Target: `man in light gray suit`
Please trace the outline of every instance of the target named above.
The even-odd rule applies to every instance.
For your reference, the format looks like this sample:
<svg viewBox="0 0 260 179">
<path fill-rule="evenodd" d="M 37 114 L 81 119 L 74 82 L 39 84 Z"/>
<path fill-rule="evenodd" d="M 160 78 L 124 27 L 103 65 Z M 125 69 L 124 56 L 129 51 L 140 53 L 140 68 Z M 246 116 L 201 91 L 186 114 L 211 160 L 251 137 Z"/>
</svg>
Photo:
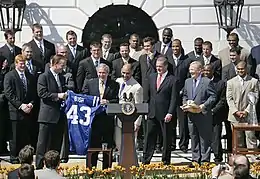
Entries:
<svg viewBox="0 0 260 179">
<path fill-rule="evenodd" d="M 183 94 L 183 104 L 182 109 L 188 113 L 188 125 L 191 139 L 192 161 L 198 163 L 209 162 L 210 160 L 211 147 L 212 129 L 212 123 L 213 119 L 211 109 L 216 100 L 216 93 L 214 89 L 212 81 L 206 77 L 202 77 L 202 65 L 199 61 L 195 61 L 190 64 L 189 71 L 191 75 L 191 78 L 187 79 L 185 83 Z M 192 105 L 196 106 L 195 110 L 189 110 L 192 108 L 186 108 Z M 195 167 L 192 163 L 188 167 Z"/>
<path fill-rule="evenodd" d="M 60 156 L 58 152 L 53 150 L 49 150 L 51 151 L 46 152 L 44 156 L 44 163 L 46 168 L 45 169 L 35 170 L 35 176 L 39 178 L 37 179 L 65 179 L 65 178 L 58 174 L 57 170 L 59 166 L 60 162 Z"/>
</svg>

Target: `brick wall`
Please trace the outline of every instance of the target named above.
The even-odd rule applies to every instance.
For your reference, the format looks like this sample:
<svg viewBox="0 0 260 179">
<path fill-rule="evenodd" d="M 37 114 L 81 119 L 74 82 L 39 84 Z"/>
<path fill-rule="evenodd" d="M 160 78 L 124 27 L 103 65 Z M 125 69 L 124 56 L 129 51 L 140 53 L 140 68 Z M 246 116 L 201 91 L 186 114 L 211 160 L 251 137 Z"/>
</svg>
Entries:
<svg viewBox="0 0 260 179">
<path fill-rule="evenodd" d="M 182 40 L 186 52 L 192 50 L 193 43 L 193 39 L 198 36 L 202 37 L 213 42 L 214 53 L 226 46 L 225 31 L 218 29 L 215 11 L 213 5 L 213 0 L 27 0 L 27 9 L 25 15 L 24 23 L 22 32 L 18 32 L 16 36 L 16 40 L 19 45 L 29 41 L 32 37 L 29 25 L 36 22 L 43 24 L 45 38 L 46 38 L 56 43 L 61 43 L 65 42 L 65 33 L 71 29 L 76 31 L 80 40 L 82 35 L 82 30 L 90 17 L 100 8 L 104 7 L 112 3 L 117 4 L 126 4 L 128 3 L 142 9 L 152 17 L 158 29 L 160 35 L 164 27 L 171 27 L 174 32 L 174 37 Z M 241 44 L 249 48 L 257 44 L 260 44 L 260 0 L 245 0 L 241 22 L 241 28 L 237 30 L 241 40 Z M 0 33 L 0 43 L 4 43 L 3 35 Z"/>
</svg>

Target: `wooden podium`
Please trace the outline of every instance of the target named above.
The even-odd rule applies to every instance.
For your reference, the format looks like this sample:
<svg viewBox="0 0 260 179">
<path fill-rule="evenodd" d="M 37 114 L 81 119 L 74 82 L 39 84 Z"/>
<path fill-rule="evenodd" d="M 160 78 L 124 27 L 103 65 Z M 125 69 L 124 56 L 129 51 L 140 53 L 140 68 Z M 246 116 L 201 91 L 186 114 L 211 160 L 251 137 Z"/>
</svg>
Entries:
<svg viewBox="0 0 260 179">
<path fill-rule="evenodd" d="M 138 166 L 138 162 L 135 145 L 134 127 L 134 123 L 135 121 L 139 116 L 140 115 L 144 115 L 148 113 L 148 104 L 146 103 L 135 104 L 128 102 L 129 103 L 119 104 L 108 104 L 107 107 L 107 114 L 113 114 L 115 115 L 121 120 L 122 124 L 122 137 L 121 148 L 120 152 L 119 165 L 126 168 L 126 173 L 124 177 L 124 178 L 129 179 L 131 178 L 130 167 L 136 165 L 134 166 Z M 128 113 L 128 111 L 129 111 L 133 110 L 131 109 L 134 108 L 134 113 L 133 111 Z"/>
</svg>

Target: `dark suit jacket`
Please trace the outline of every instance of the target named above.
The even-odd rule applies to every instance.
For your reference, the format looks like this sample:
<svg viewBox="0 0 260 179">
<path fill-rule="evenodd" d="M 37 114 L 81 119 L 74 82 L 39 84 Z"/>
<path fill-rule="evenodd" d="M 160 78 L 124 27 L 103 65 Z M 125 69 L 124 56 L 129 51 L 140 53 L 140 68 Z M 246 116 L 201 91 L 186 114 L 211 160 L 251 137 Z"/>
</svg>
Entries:
<svg viewBox="0 0 260 179">
<path fill-rule="evenodd" d="M 44 57 L 42 54 L 40 50 L 40 49 L 36 43 L 34 39 L 27 43 L 31 45 L 33 53 L 33 60 L 37 61 L 40 66 L 42 73 L 44 72 L 44 68 L 46 63 L 50 62 L 51 57 L 56 54 L 55 49 L 55 45 L 52 43 L 44 39 L 43 41 L 44 49 Z"/>
<path fill-rule="evenodd" d="M 110 63 L 112 63 L 112 61 L 114 61 L 116 59 L 121 58 L 121 57 L 120 53 L 112 48 L 109 50 L 109 52 L 107 57 L 108 58 L 104 59 Z"/>
<path fill-rule="evenodd" d="M 167 50 L 163 55 L 167 57 L 167 58 L 171 57 L 173 53 L 172 50 L 172 42 L 168 45 L 168 49 Z M 163 42 L 159 41 L 154 45 L 154 49 L 158 52 L 161 53 L 162 43 Z"/>
<path fill-rule="evenodd" d="M 80 60 L 79 67 L 77 73 L 76 81 L 78 90 L 79 92 L 82 91 L 82 87 L 86 78 L 86 80 L 96 78 L 98 77 L 97 73 L 96 68 L 91 57 L 89 57 L 85 59 L 81 61 Z M 111 72 L 111 63 L 101 58 L 100 61 L 100 63 L 103 63 L 109 66 Z"/>
<path fill-rule="evenodd" d="M 226 82 L 236 76 L 237 76 L 235 69 L 235 67 L 233 63 L 229 63 L 229 64 L 224 67 L 223 66 L 222 73 L 222 80 Z M 251 76 L 255 76 L 255 74 L 252 74 L 251 69 L 251 65 L 248 64 L 247 66 L 248 74 Z"/>
<path fill-rule="evenodd" d="M 60 117 L 60 113 L 61 101 L 57 100 L 59 92 L 65 92 L 66 90 L 65 83 L 65 79 L 63 75 L 59 73 L 60 84 L 61 82 L 62 91 L 59 91 L 58 84 L 57 83 L 51 71 L 49 70 L 39 76 L 37 87 L 38 96 L 40 97 L 41 101 L 40 106 L 40 110 L 38 120 L 38 122 L 51 123 L 56 123 L 58 122 Z"/>
<path fill-rule="evenodd" d="M 14 59 L 16 55 L 21 54 L 21 48 L 17 46 L 14 47 L 14 54 L 12 54 L 8 46 L 6 44 L 0 48 L 0 52 L 1 56 L 5 57 L 5 59 L 7 59 L 9 65 L 12 65 L 10 64 L 14 63 Z"/>
<path fill-rule="evenodd" d="M 103 99 L 105 99 L 109 101 L 109 103 L 118 103 L 119 101 L 118 92 L 119 94 L 119 84 L 115 81 L 108 78 L 106 82 L 105 89 L 103 96 Z M 99 78 L 93 78 L 95 79 L 87 80 L 85 81 L 83 87 L 82 93 L 89 95 L 96 96 L 100 97 L 99 86 Z"/>
<path fill-rule="evenodd" d="M 149 103 L 149 107 L 148 116 L 150 118 L 155 118 L 158 120 L 164 120 L 164 118 L 168 113 L 173 115 L 173 118 L 176 118 L 176 111 L 178 91 L 177 88 L 177 82 L 176 78 L 172 75 L 168 73 L 163 81 L 160 86 L 158 90 L 157 89 L 156 85 L 157 81 L 157 73 L 152 73 L 149 78 L 148 93 L 147 101 L 144 101 Z"/>
<path fill-rule="evenodd" d="M 8 173 L 8 179 L 18 179 L 18 172 L 19 168 L 16 169 Z"/>
<path fill-rule="evenodd" d="M 71 70 L 70 72 L 72 73 L 73 79 L 76 83 L 77 69 L 78 71 L 79 62 L 84 59 L 87 58 L 88 51 L 87 48 L 85 48 L 79 45 L 77 45 L 75 59 L 68 45 L 67 46 L 68 54 L 68 58 L 67 65 L 70 70 Z"/>
<path fill-rule="evenodd" d="M 197 57 L 196 58 L 195 53 L 196 52 L 192 51 L 187 54 L 189 58 L 193 61 L 195 61 L 201 57 L 202 56 Z"/>
<path fill-rule="evenodd" d="M 156 51 L 153 59 L 150 62 L 148 67 L 147 60 L 147 54 L 142 55 L 140 56 L 139 61 L 141 72 L 141 83 L 140 83 L 143 88 L 144 98 L 144 100 L 148 100 L 146 98 L 148 95 L 148 83 L 149 85 L 148 79 L 151 73 L 156 73 L 156 63 L 158 56 L 162 55 Z M 168 71 L 171 75 L 173 72 L 173 67 L 171 63 L 169 61 L 168 66 Z"/>
<path fill-rule="evenodd" d="M 10 117 L 11 120 L 22 120 L 26 114 L 20 109 L 19 108 L 23 103 L 27 104 L 30 103 L 35 104 L 36 94 L 35 85 L 35 81 L 34 77 L 30 74 L 26 72 L 25 73 L 26 78 L 27 82 L 27 92 L 25 93 L 22 87 L 23 85 L 22 81 L 17 71 L 14 69 L 6 74 L 4 81 L 4 94 L 8 101 Z"/>
<path fill-rule="evenodd" d="M 123 68 L 124 63 L 122 58 L 119 58 L 115 60 L 112 63 L 112 79 L 116 80 L 116 79 L 121 77 L 122 76 L 121 72 L 122 66 Z M 132 70 L 134 79 L 139 83 L 141 82 L 141 72 L 139 62 L 131 58 L 130 58 L 128 62 L 128 63 L 132 65 Z"/>
<path fill-rule="evenodd" d="M 214 104 L 212 109 L 213 117 L 213 124 L 219 124 L 225 120 L 226 118 L 227 120 L 228 112 L 228 108 L 226 100 L 226 85 L 225 81 L 214 78 L 212 81 L 213 83 L 214 88 L 216 92 L 216 100 L 215 104 Z"/>
<path fill-rule="evenodd" d="M 216 57 L 213 55 L 212 56 L 210 60 L 210 64 L 212 65 L 212 68 L 214 72 L 214 77 L 220 79 L 221 79 L 222 71 L 222 65 L 221 60 Z M 196 59 L 196 60 L 201 62 L 204 67 L 204 61 L 203 54 L 201 57 Z"/>
</svg>

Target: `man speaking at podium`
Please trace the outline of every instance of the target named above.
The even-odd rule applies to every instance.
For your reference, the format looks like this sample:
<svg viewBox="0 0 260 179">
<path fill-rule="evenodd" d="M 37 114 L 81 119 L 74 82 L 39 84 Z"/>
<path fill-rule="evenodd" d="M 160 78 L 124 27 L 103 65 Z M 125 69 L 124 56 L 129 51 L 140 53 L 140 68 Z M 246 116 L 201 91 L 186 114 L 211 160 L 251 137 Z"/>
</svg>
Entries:
<svg viewBox="0 0 260 179">
<path fill-rule="evenodd" d="M 149 78 L 148 95 L 146 98 L 149 105 L 148 117 L 147 122 L 147 132 L 145 136 L 144 152 L 143 159 L 143 164 L 149 164 L 152 158 L 154 151 L 158 132 L 162 131 L 163 135 L 163 145 L 162 160 L 163 164 L 168 165 L 170 164 L 171 154 L 171 145 L 173 133 L 173 124 L 174 120 L 177 120 L 176 113 L 176 106 L 177 102 L 176 101 L 178 94 L 177 86 L 177 82 L 176 78 L 169 73 L 167 69 L 168 67 L 168 63 L 167 59 L 163 56 L 162 56 L 157 59 L 156 63 L 156 67 L 157 73 L 151 74 Z"/>
<path fill-rule="evenodd" d="M 143 89 L 139 83 L 132 77 L 133 73 L 131 66 L 131 64 L 126 64 L 122 67 L 121 71 L 122 77 L 117 79 L 116 81 L 119 83 L 120 87 L 119 93 L 118 95 L 119 99 L 119 103 L 123 103 L 126 102 L 127 99 L 125 98 L 129 98 L 132 96 L 131 102 L 135 103 L 142 103 L 143 101 Z M 117 117 L 116 119 L 115 135 L 115 140 L 117 148 L 120 152 L 121 140 L 122 135 L 121 132 L 122 128 L 122 124 L 120 120 Z M 134 125 L 134 131 L 137 133 L 140 127 L 142 120 L 141 116 L 140 115 L 135 122 Z"/>
</svg>

